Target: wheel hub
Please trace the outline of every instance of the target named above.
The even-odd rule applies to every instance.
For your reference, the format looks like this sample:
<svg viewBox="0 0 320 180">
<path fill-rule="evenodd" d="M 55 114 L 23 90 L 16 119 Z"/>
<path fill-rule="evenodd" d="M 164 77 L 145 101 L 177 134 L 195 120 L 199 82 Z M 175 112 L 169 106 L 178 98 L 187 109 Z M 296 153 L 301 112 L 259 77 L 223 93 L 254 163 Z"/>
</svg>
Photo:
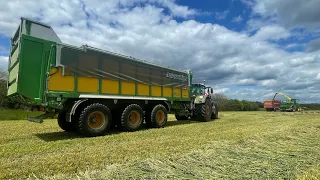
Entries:
<svg viewBox="0 0 320 180">
<path fill-rule="evenodd" d="M 97 119 L 95 117 L 89 120 L 93 123 L 96 123 Z"/>
<path fill-rule="evenodd" d="M 105 123 L 108 119 L 107 118 L 102 112 L 96 111 L 89 114 L 88 119 L 88 124 L 90 128 L 95 129 L 101 128 Z"/>
<path fill-rule="evenodd" d="M 161 110 L 159 110 L 156 114 L 156 119 L 158 124 L 159 124 L 163 123 L 165 119 L 165 115 L 163 111 Z"/>
<path fill-rule="evenodd" d="M 136 126 L 139 124 L 140 120 L 140 114 L 136 111 L 132 111 L 129 115 L 129 116 L 128 120 L 131 125 Z"/>
</svg>

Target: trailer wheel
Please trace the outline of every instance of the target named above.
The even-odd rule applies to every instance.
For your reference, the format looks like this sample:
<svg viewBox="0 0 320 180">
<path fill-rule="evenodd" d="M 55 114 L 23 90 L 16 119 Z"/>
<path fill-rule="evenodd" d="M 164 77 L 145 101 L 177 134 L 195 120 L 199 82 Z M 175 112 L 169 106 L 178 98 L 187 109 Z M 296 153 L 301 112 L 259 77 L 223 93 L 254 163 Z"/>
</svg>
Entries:
<svg viewBox="0 0 320 180">
<path fill-rule="evenodd" d="M 198 109 L 197 118 L 200 122 L 201 121 L 207 122 L 211 120 L 212 109 L 211 104 L 209 99 L 206 99 L 205 103 L 204 104 L 200 104 L 198 108 L 200 109 Z"/>
<path fill-rule="evenodd" d="M 168 116 L 167 109 L 161 104 L 157 105 L 156 105 L 151 112 L 151 117 L 150 122 L 152 127 L 156 128 L 160 128 L 164 127 L 167 123 Z"/>
<path fill-rule="evenodd" d="M 127 106 L 124 110 L 121 117 L 121 123 L 123 130 L 128 131 L 135 131 L 140 129 L 143 123 L 143 119 L 144 115 L 143 110 L 139 105 L 135 104 L 130 104 L 132 105 Z"/>
<path fill-rule="evenodd" d="M 88 136 L 95 136 L 100 135 L 106 132 L 110 127 L 112 123 L 112 115 L 108 107 L 102 104 L 98 103 L 94 103 L 85 107 L 83 111 L 81 112 L 78 124 L 78 128 L 79 132 Z"/>
<path fill-rule="evenodd" d="M 75 130 L 74 124 L 71 122 L 67 122 L 66 119 L 66 111 L 62 111 L 58 114 L 58 118 L 57 121 L 60 128 L 67 132 L 71 132 Z"/>
</svg>

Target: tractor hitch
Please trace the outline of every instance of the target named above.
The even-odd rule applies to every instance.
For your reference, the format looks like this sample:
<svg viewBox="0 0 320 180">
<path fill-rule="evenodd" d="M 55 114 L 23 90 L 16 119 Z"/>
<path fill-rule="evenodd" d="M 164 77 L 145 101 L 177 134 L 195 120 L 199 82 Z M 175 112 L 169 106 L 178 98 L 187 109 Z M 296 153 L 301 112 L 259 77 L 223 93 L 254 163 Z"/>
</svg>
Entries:
<svg viewBox="0 0 320 180">
<path fill-rule="evenodd" d="M 27 120 L 31 122 L 38 123 L 43 123 L 44 118 L 45 119 L 49 119 L 49 118 L 53 119 L 55 117 L 56 113 L 52 112 L 47 112 L 45 113 L 35 117 L 26 117 L 26 121 Z"/>
</svg>

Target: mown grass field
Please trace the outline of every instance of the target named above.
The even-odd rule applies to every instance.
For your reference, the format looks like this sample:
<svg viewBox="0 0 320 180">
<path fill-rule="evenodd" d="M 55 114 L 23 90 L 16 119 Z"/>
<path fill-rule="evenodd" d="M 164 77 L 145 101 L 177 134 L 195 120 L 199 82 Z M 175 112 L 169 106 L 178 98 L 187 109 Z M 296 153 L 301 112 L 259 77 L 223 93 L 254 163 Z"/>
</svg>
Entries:
<svg viewBox="0 0 320 180">
<path fill-rule="evenodd" d="M 0 179 L 19 179 L 23 178 L 38 179 L 219 179 L 320 179 L 320 112 L 299 113 L 269 112 L 259 111 L 257 112 L 220 112 L 220 119 L 211 122 L 177 121 L 171 116 L 167 127 L 162 129 L 147 129 L 132 133 L 114 132 L 104 136 L 91 138 L 83 138 L 71 133 L 64 133 L 58 126 L 55 120 L 48 120 L 41 124 L 32 123 L 24 120 L 0 120 Z"/>
<path fill-rule="evenodd" d="M 14 120 L 25 119 L 25 118 L 30 116 L 31 117 L 36 116 L 41 114 L 41 112 L 31 112 L 24 110 L 9 110 L 0 108 L 0 120 Z"/>
</svg>

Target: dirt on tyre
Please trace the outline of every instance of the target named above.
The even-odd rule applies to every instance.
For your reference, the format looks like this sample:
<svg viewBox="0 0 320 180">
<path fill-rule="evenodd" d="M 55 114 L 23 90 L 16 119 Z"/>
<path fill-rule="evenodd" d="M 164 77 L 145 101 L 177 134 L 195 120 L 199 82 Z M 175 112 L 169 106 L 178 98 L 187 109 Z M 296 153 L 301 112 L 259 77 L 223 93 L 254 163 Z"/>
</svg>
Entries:
<svg viewBox="0 0 320 180">
<path fill-rule="evenodd" d="M 211 104 L 209 99 L 206 99 L 205 103 L 203 104 L 198 105 L 198 108 L 197 119 L 200 121 L 206 122 L 211 121 L 212 109 Z"/>
<path fill-rule="evenodd" d="M 104 134 L 105 132 L 109 130 L 112 123 L 112 115 L 108 107 L 102 104 L 98 103 L 94 103 L 84 108 L 80 115 L 78 123 L 78 131 L 82 134 L 86 135 L 87 136 L 96 136 Z"/>
<path fill-rule="evenodd" d="M 75 131 L 76 128 L 75 127 L 73 122 L 67 122 L 66 119 L 66 113 L 68 112 L 64 111 L 62 111 L 58 114 L 58 118 L 57 121 L 60 128 L 67 132 L 70 132 Z"/>
<path fill-rule="evenodd" d="M 140 129 L 142 127 L 143 123 L 144 115 L 143 110 L 139 105 L 135 104 L 130 104 L 132 105 L 127 106 L 122 113 L 121 118 L 121 125 L 123 130 L 126 131 L 136 131 Z"/>
<path fill-rule="evenodd" d="M 150 126 L 154 128 L 160 128 L 165 127 L 166 123 L 167 125 L 168 114 L 167 109 L 161 104 L 157 105 L 152 109 L 150 116 Z"/>
</svg>

